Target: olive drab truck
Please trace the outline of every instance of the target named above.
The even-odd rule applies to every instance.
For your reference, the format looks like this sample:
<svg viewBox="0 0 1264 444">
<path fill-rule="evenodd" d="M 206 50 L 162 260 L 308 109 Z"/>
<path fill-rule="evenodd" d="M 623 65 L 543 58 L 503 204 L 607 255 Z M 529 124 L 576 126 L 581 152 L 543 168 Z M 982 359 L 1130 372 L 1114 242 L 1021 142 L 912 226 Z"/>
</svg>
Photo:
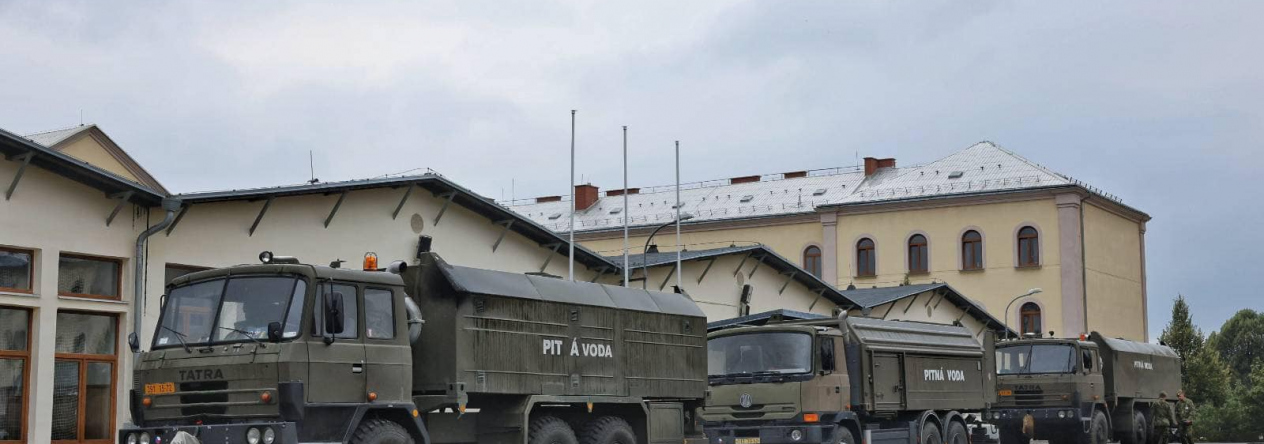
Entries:
<svg viewBox="0 0 1264 444">
<path fill-rule="evenodd" d="M 1117 440 L 1125 444 L 1144 444 L 1156 442 L 1158 437 L 1151 433 L 1153 421 L 1151 404 L 1159 401 L 1159 393 L 1165 391 L 1171 395 L 1181 388 L 1180 357 L 1169 347 L 1106 337 L 1097 332 L 1078 338 L 1030 338 L 1003 342 L 997 346 L 998 400 L 988 421 L 1000 427 L 1001 444 L 1026 444 L 1032 439 L 1048 440 L 1052 444 L 1102 444 Z"/>
<path fill-rule="evenodd" d="M 169 442 L 275 444 L 306 442 L 392 443 L 601 444 L 650 444 L 703 442 L 697 415 L 705 394 L 705 316 L 688 296 L 450 265 L 423 247 L 414 264 L 392 263 L 388 272 L 377 269 L 375 257 L 366 256 L 365 271 L 300 264 L 296 258 L 261 255 L 265 263 L 202 271 L 178 278 L 171 283 L 151 349 L 142 353 L 135 369 L 131 406 L 134 423 L 119 432 L 119 443 L 155 444 Z"/>
<path fill-rule="evenodd" d="M 976 335 L 962 326 L 844 317 L 836 319 L 794 321 L 713 331 L 708 338 L 709 389 L 703 419 L 709 444 L 772 444 L 831 443 L 968 444 L 967 424 L 975 423 L 996 396 L 991 333 Z"/>
</svg>

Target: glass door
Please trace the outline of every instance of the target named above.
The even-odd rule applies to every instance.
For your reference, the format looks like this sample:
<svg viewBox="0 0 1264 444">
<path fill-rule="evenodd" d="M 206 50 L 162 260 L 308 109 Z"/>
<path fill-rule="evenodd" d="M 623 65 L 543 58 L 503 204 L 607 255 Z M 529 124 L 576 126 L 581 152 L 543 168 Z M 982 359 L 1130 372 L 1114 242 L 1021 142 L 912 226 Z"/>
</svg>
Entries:
<svg viewBox="0 0 1264 444">
<path fill-rule="evenodd" d="M 58 312 L 57 323 L 54 386 L 52 440 L 58 443 L 112 443 L 114 439 L 117 356 L 117 319 L 114 315 L 71 312 Z"/>
</svg>

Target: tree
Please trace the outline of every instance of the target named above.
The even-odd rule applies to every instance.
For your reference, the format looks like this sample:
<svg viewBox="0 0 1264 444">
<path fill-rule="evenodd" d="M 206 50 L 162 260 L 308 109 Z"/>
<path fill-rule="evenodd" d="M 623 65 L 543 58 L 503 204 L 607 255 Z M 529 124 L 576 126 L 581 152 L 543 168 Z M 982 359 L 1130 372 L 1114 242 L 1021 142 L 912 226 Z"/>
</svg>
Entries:
<svg viewBox="0 0 1264 444">
<path fill-rule="evenodd" d="M 1237 380 L 1247 385 L 1251 385 L 1251 371 L 1264 352 L 1264 314 L 1248 309 L 1244 309 L 1239 311 L 1223 325 L 1211 341 L 1219 353 L 1221 358 L 1233 371 Z"/>
<path fill-rule="evenodd" d="M 1181 359 L 1182 382 L 1187 386 L 1191 383 L 1188 374 L 1188 363 L 1203 347 L 1203 336 L 1201 330 L 1194 326 L 1190 315 L 1189 308 L 1182 295 L 1178 295 L 1172 306 L 1172 319 L 1162 333 L 1160 337 L 1160 341 L 1175 350 Z"/>
<path fill-rule="evenodd" d="M 1186 361 L 1182 364 L 1188 368 L 1187 379 L 1182 383 L 1188 397 L 1201 405 L 1223 405 L 1229 397 L 1229 388 L 1234 382 L 1234 375 L 1230 368 L 1221 360 L 1217 351 L 1211 347 L 1203 347 Z"/>
</svg>

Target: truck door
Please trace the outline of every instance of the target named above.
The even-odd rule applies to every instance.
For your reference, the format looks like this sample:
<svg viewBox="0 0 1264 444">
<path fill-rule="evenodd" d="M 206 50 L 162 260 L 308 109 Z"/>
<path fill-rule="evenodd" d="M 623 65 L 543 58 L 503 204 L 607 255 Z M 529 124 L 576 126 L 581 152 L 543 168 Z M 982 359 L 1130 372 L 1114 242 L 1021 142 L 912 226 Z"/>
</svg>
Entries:
<svg viewBox="0 0 1264 444">
<path fill-rule="evenodd" d="M 873 353 L 872 358 L 873 366 L 872 375 L 873 385 L 872 389 L 875 407 L 879 411 L 891 411 L 902 410 L 902 395 L 904 387 L 903 372 L 901 364 L 901 358 L 898 354 L 882 353 Z"/>
<path fill-rule="evenodd" d="M 308 402 L 317 403 L 361 403 L 367 400 L 364 364 L 365 350 L 360 327 L 362 323 L 360 315 L 362 303 L 356 287 L 350 284 L 325 282 L 321 284 L 313 304 L 313 340 L 309 341 L 309 374 L 306 391 Z M 343 294 L 343 329 L 341 333 L 331 334 L 333 342 L 326 340 L 324 316 L 325 298 L 334 293 Z"/>
<path fill-rule="evenodd" d="M 367 393 L 376 393 L 379 401 L 407 401 L 411 399 L 411 371 L 412 355 L 408 337 L 407 324 L 405 320 L 404 291 L 385 288 L 366 287 L 364 291 L 365 375 Z"/>
</svg>

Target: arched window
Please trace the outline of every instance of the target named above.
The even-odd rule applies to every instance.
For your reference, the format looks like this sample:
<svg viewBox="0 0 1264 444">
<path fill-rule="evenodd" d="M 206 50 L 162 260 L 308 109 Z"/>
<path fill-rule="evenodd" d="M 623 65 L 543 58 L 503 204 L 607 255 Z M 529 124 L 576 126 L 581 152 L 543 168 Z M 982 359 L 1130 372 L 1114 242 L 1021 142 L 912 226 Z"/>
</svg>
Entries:
<svg viewBox="0 0 1264 444">
<path fill-rule="evenodd" d="M 928 272 L 928 246 L 926 237 L 920 234 L 909 237 L 908 246 L 908 269 L 910 273 L 924 273 Z"/>
<path fill-rule="evenodd" d="M 984 268 L 983 259 L 982 237 L 980 233 L 974 230 L 970 230 L 963 234 L 962 239 L 962 270 L 980 270 Z"/>
<path fill-rule="evenodd" d="M 876 270 L 875 244 L 870 238 L 863 238 L 858 242 L 856 247 L 857 253 L 856 252 L 857 263 L 856 268 L 858 276 L 876 276 Z"/>
<path fill-rule="evenodd" d="M 822 253 L 820 248 L 816 246 L 808 246 L 803 253 L 803 268 L 814 276 L 821 277 L 822 273 Z"/>
<path fill-rule="evenodd" d="M 1019 230 L 1017 237 L 1018 245 L 1018 266 L 1024 267 L 1040 266 L 1039 251 L 1038 233 L 1036 229 L 1030 226 L 1026 226 Z"/>
<path fill-rule="evenodd" d="M 1034 333 L 1039 337 L 1041 334 L 1041 309 L 1036 303 L 1028 302 L 1022 305 L 1020 309 L 1021 329 L 1021 334 Z"/>
</svg>

